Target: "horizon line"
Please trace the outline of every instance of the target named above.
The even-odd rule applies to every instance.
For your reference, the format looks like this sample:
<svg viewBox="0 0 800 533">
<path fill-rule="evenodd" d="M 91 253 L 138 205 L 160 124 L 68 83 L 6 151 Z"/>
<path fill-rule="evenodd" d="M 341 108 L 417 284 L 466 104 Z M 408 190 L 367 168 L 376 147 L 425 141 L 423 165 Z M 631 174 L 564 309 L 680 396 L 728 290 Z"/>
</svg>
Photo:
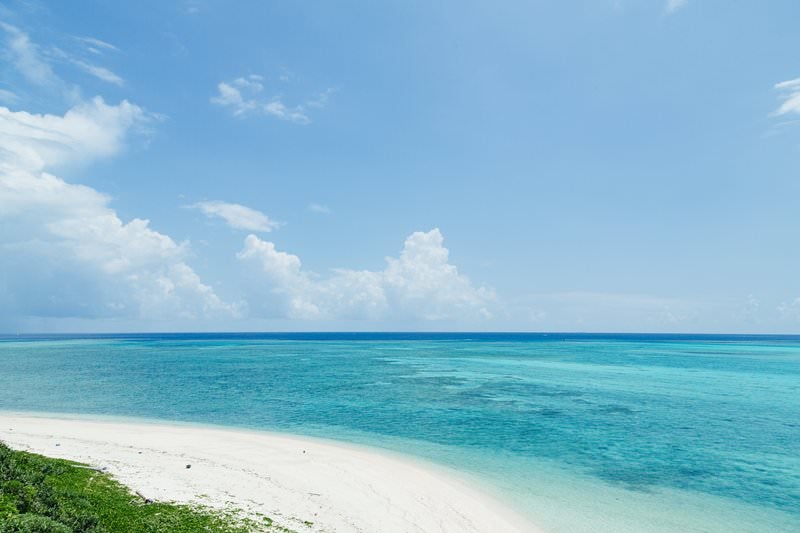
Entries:
<svg viewBox="0 0 800 533">
<path fill-rule="evenodd" d="M 82 336 L 107 336 L 134 335 L 138 336 L 151 335 L 288 335 L 329 334 L 352 335 L 362 334 L 383 335 L 403 335 L 407 334 L 420 335 L 542 335 L 620 336 L 624 335 L 647 336 L 720 336 L 732 337 L 736 336 L 755 337 L 800 337 L 800 332 L 790 333 L 763 333 L 699 332 L 645 332 L 585 331 L 490 331 L 404 330 L 302 330 L 240 331 L 223 331 L 130 331 L 108 332 L 20 332 L 14 333 L 0 332 L 0 337 L 47 336 Z"/>
</svg>

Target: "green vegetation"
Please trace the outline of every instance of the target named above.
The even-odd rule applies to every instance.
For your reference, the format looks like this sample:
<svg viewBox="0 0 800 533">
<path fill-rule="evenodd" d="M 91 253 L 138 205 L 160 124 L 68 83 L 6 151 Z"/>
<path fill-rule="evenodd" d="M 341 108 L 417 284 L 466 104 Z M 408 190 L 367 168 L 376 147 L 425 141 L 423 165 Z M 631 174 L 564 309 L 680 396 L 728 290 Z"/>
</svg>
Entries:
<svg viewBox="0 0 800 533">
<path fill-rule="evenodd" d="M 289 531 L 273 525 L 269 518 L 264 517 L 259 521 L 238 517 L 235 511 L 215 511 L 204 507 L 161 503 L 147 503 L 106 474 L 73 462 L 12 450 L 0 442 L 0 533 L 28 533 L 115 532 L 126 533 L 139 532 L 168 533 L 275 531 Z"/>
</svg>

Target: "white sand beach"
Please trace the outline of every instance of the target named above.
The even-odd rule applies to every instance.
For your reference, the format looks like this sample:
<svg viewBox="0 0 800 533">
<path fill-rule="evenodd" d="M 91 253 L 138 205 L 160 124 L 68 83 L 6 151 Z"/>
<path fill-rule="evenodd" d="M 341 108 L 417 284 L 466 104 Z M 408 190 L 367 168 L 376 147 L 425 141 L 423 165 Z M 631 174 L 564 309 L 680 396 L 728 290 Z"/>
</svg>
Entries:
<svg viewBox="0 0 800 533">
<path fill-rule="evenodd" d="M 13 448 L 78 461 L 105 469 L 119 481 L 148 498 L 156 500 L 198 503 L 219 508 L 236 507 L 251 515 L 262 512 L 280 525 L 299 531 L 360 532 L 525 532 L 539 531 L 525 519 L 489 496 L 441 468 L 366 448 L 280 434 L 164 424 L 113 422 L 0 413 L 0 439 Z"/>
</svg>

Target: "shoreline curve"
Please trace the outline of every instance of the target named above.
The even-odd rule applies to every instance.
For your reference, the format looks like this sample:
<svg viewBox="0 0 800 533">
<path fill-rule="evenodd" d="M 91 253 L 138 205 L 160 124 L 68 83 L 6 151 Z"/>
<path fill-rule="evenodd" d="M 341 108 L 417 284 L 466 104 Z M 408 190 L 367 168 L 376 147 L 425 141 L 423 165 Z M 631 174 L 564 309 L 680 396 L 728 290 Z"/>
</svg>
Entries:
<svg viewBox="0 0 800 533">
<path fill-rule="evenodd" d="M 374 532 L 441 532 L 446 533 L 520 532 L 541 533 L 540 529 L 494 497 L 448 473 L 447 469 L 363 446 L 322 439 L 244 429 L 178 423 L 110 421 L 83 416 L 0 412 L 0 440 L 14 448 L 103 467 L 118 481 L 152 499 L 204 505 L 218 509 L 235 508 L 252 517 L 262 512 L 279 524 L 297 531 Z"/>
</svg>

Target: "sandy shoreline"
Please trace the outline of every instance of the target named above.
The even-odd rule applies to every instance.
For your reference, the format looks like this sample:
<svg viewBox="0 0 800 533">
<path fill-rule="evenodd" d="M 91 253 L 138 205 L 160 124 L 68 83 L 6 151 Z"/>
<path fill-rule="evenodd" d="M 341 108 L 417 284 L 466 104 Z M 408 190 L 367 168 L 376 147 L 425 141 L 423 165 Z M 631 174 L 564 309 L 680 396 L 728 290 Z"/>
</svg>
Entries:
<svg viewBox="0 0 800 533">
<path fill-rule="evenodd" d="M 0 439 L 12 447 L 50 456 L 71 459 L 106 468 L 119 481 L 148 497 L 157 500 L 200 503 L 214 507 L 234 506 L 252 514 L 259 512 L 271 517 L 279 524 L 298 531 L 375 532 L 531 532 L 539 530 L 523 518 L 490 496 L 439 469 L 361 447 L 278 434 L 166 424 L 115 422 L 0 413 Z"/>
</svg>

